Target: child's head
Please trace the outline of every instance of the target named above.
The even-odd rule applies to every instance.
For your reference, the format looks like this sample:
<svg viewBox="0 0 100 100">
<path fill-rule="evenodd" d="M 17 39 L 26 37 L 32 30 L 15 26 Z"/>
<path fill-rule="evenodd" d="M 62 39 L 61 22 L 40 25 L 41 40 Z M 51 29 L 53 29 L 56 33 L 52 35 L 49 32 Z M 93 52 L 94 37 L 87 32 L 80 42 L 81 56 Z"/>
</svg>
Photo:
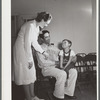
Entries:
<svg viewBox="0 0 100 100">
<path fill-rule="evenodd" d="M 66 39 L 65 38 L 62 42 L 62 48 L 64 49 L 68 47 L 70 48 L 72 46 L 72 42 L 70 40 Z"/>
</svg>

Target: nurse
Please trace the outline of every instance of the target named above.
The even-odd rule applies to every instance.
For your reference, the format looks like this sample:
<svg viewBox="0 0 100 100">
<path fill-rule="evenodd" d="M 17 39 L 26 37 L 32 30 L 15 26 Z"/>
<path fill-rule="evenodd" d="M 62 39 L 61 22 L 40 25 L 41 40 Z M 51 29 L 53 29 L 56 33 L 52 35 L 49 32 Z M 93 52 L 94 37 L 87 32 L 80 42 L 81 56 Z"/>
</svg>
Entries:
<svg viewBox="0 0 100 100">
<path fill-rule="evenodd" d="M 23 25 L 22 26 L 18 34 L 18 36 L 15 42 L 13 50 L 13 80 L 16 84 L 17 85 L 22 85 L 25 93 L 26 100 L 39 100 L 39 99 L 36 95 L 35 97 L 34 90 L 34 83 L 36 79 L 36 73 L 33 57 L 32 53 L 31 46 L 33 46 L 35 50 L 43 54 L 46 58 L 48 57 L 48 53 L 42 49 L 40 45 L 38 43 L 38 41 L 37 41 L 40 29 L 40 28 L 44 28 L 46 25 L 47 27 L 50 22 L 51 22 L 52 18 L 51 14 L 50 14 L 46 12 L 42 12 L 38 13 L 36 18 L 33 20 L 28 22 Z"/>
</svg>

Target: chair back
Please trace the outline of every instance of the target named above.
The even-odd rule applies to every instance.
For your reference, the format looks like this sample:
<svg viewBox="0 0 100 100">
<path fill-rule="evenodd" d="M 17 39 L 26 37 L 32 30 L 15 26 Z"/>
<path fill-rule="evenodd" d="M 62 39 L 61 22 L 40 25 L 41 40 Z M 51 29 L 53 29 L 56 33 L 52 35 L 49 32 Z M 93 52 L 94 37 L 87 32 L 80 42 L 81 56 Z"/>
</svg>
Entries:
<svg viewBox="0 0 100 100">
<path fill-rule="evenodd" d="M 77 55 L 76 53 L 77 60 L 75 66 L 78 72 L 78 82 L 84 82 L 85 83 L 88 79 L 87 80 L 88 76 L 88 68 L 85 63 L 85 59 L 86 55 L 85 53 L 78 53 Z"/>
<path fill-rule="evenodd" d="M 96 69 L 96 64 L 97 66 L 96 61 L 96 54 L 92 53 L 90 53 L 85 56 L 85 61 L 86 65 L 90 68 L 88 69 L 92 69 L 90 70 L 92 71 Z"/>
<path fill-rule="evenodd" d="M 84 65 L 85 66 L 84 60 L 86 55 L 85 53 L 78 53 L 77 55 L 76 53 L 77 60 L 75 65 L 78 71 L 78 72 L 82 72 L 83 70 Z"/>
</svg>

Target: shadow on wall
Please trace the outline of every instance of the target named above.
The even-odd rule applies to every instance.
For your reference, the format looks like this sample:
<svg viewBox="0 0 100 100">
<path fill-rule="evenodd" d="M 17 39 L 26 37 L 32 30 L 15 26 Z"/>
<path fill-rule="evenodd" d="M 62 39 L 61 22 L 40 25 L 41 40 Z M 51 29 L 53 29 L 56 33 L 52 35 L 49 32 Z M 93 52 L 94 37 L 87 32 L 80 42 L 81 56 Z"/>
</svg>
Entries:
<svg viewBox="0 0 100 100">
<path fill-rule="evenodd" d="M 61 51 L 62 47 L 62 43 L 60 41 L 57 46 L 59 50 L 60 49 Z"/>
</svg>

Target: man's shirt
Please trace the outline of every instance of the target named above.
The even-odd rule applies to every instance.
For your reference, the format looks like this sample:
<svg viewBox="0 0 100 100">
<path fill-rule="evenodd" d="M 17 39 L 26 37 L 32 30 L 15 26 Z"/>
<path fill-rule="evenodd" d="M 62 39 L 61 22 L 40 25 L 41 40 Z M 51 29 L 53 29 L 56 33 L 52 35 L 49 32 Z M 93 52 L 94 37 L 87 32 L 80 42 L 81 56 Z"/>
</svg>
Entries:
<svg viewBox="0 0 100 100">
<path fill-rule="evenodd" d="M 56 61 L 60 60 L 58 59 L 59 55 L 58 57 L 59 51 L 60 50 L 56 47 L 52 45 L 49 45 L 49 46 L 45 44 L 42 44 L 41 46 L 43 50 L 45 50 L 49 55 L 48 59 L 46 59 L 44 55 L 38 52 L 36 52 L 37 60 L 38 60 L 38 64 L 40 68 L 49 67 L 55 67 L 56 65 L 55 66 L 55 61 Z"/>
</svg>

